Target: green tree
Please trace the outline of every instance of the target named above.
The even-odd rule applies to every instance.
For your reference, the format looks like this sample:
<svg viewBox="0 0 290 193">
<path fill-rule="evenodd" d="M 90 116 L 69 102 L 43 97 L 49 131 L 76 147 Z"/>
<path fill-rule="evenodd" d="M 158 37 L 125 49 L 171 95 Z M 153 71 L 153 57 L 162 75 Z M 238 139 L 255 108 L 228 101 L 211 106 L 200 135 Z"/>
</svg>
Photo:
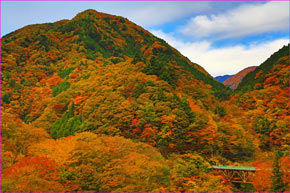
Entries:
<svg viewBox="0 0 290 193">
<path fill-rule="evenodd" d="M 167 64 L 162 63 L 162 60 L 160 63 L 160 60 L 155 57 L 152 57 L 143 70 L 144 73 L 148 75 L 155 75 L 159 77 L 161 79 L 168 82 L 169 84 L 173 85 L 174 83 L 177 79 L 176 75 L 171 67 Z"/>
<path fill-rule="evenodd" d="M 9 82 L 9 86 L 12 87 L 14 87 L 16 83 L 17 82 L 13 79 L 12 78 Z"/>
<path fill-rule="evenodd" d="M 5 93 L 4 93 L 2 97 L 2 102 L 5 104 L 10 104 L 10 99 L 9 94 Z"/>
<path fill-rule="evenodd" d="M 132 96 L 136 98 L 137 98 L 142 94 L 146 92 L 146 85 L 142 83 L 140 83 L 133 89 L 133 93 Z"/>
<path fill-rule="evenodd" d="M 280 151 L 276 151 L 275 153 L 275 157 L 273 165 L 273 172 L 271 188 L 271 192 L 284 192 L 285 190 L 284 183 L 283 185 L 283 180 L 282 178 L 283 174 L 280 169 L 281 169 L 279 162 L 279 161 L 281 157 L 282 156 Z"/>
<path fill-rule="evenodd" d="M 72 67 L 70 68 L 63 68 L 59 69 L 58 75 L 62 78 L 65 79 L 63 78 L 68 78 L 69 74 L 75 69 Z"/>
<path fill-rule="evenodd" d="M 268 119 L 261 115 L 257 115 L 259 116 L 255 119 L 253 126 L 255 130 L 259 134 L 259 138 L 261 142 L 260 147 L 261 148 L 264 150 L 270 150 L 270 145 L 269 140 L 270 134 L 273 130 L 273 126 L 271 126 L 271 121 L 268 120 Z"/>
<path fill-rule="evenodd" d="M 226 115 L 226 111 L 224 107 L 220 106 L 217 106 L 214 111 L 214 113 L 220 116 L 220 117 L 224 117 Z"/>
<path fill-rule="evenodd" d="M 66 90 L 70 87 L 70 83 L 66 81 L 65 81 L 61 82 L 61 83 L 57 85 L 52 87 L 52 96 L 54 97 L 61 93 L 62 92 Z"/>
<path fill-rule="evenodd" d="M 62 116 L 62 117 L 53 124 L 51 129 L 50 130 L 51 137 L 55 139 L 58 138 L 67 136 L 72 135 L 80 128 L 80 126 L 82 123 L 81 115 L 76 115 L 74 114 L 75 108 L 73 103 L 72 103 L 68 110 Z"/>
</svg>

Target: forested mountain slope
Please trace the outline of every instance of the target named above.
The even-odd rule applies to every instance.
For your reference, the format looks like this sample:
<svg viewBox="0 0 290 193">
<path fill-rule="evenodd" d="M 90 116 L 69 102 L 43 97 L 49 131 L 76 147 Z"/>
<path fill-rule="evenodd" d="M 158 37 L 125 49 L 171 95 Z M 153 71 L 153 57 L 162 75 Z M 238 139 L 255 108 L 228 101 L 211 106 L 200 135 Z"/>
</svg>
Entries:
<svg viewBox="0 0 290 193">
<path fill-rule="evenodd" d="M 287 151 L 289 139 L 289 68 L 289 46 L 285 47 L 271 56 L 280 55 L 280 57 L 276 60 L 270 58 L 266 61 L 274 60 L 272 64 L 268 63 L 268 66 L 264 66 L 265 62 L 257 68 L 256 74 L 253 80 L 251 80 L 251 85 L 254 81 L 254 88 L 250 91 L 240 94 L 238 101 L 241 107 L 247 111 L 249 120 L 253 120 L 253 127 L 261 138 L 262 148 L 269 150 L 273 148 L 276 149 L 283 149 Z M 248 75 L 246 80 L 242 81 L 240 88 L 237 92 L 242 92 L 246 89 L 250 89 L 250 87 L 242 87 L 245 85 L 244 81 L 248 82 L 253 75 Z M 284 51 L 288 49 L 288 55 L 286 51 Z"/>
<path fill-rule="evenodd" d="M 288 151 L 289 133 L 289 45 L 288 45 L 275 52 L 272 56 L 254 70 L 247 75 L 245 77 L 239 85 L 236 91 L 239 95 L 238 103 L 239 103 L 241 107 L 247 111 L 249 120 L 252 120 L 253 127 L 257 133 L 261 140 L 261 148 L 268 150 L 278 149 Z"/>
<path fill-rule="evenodd" d="M 256 153 L 260 157 L 255 159 L 262 159 L 260 163 L 262 167 L 267 168 L 273 167 L 272 173 L 266 172 L 263 175 L 264 186 L 262 183 L 254 183 L 256 190 L 263 191 L 281 192 L 289 190 L 289 45 L 284 47 L 275 53 L 267 60 L 253 71 L 248 74 L 243 80 L 236 91 L 236 97 L 231 99 L 233 103 L 238 103 L 244 113 L 240 120 L 249 124 L 248 128 L 253 130 L 256 134 L 258 142 L 256 143 L 259 147 L 261 153 Z M 272 158 L 268 158 L 270 154 Z"/>
<path fill-rule="evenodd" d="M 237 96 L 228 100 L 231 90 L 215 80 L 199 65 L 191 62 L 168 44 L 125 18 L 106 14 L 91 10 L 87 10 L 79 14 L 71 20 L 64 20 L 53 23 L 30 25 L 4 36 L 1 40 L 1 110 L 2 188 L 6 191 L 108 191 L 168 191 L 229 192 L 231 185 L 222 183 L 220 177 L 210 174 L 210 164 L 233 164 L 234 162 L 252 160 L 260 148 L 260 142 L 254 139 L 256 133 L 249 124 L 243 122 L 244 111 L 239 111 L 244 108 L 241 97 L 240 107 L 236 104 Z"/>
<path fill-rule="evenodd" d="M 165 42 L 124 18 L 100 13 L 93 10 L 88 10 L 79 14 L 71 20 L 65 20 L 50 24 L 32 25 L 16 31 L 2 38 L 2 76 L 3 94 L 2 103 L 4 107 L 16 114 L 25 122 L 46 129 L 53 138 L 57 138 L 70 135 L 82 131 L 94 131 L 98 133 L 113 135 L 120 134 L 127 137 L 140 138 L 144 141 L 152 140 L 152 144 L 161 147 L 170 145 L 171 149 L 188 149 L 197 142 L 189 136 L 199 132 L 190 127 L 206 128 L 210 127 L 208 119 L 212 116 L 205 111 L 214 112 L 217 100 L 226 98 L 227 88 L 215 80 L 197 64 L 193 64 Z M 167 138 L 160 140 L 162 136 L 169 132 L 173 133 Z M 185 143 L 185 138 L 192 140 Z"/>
</svg>

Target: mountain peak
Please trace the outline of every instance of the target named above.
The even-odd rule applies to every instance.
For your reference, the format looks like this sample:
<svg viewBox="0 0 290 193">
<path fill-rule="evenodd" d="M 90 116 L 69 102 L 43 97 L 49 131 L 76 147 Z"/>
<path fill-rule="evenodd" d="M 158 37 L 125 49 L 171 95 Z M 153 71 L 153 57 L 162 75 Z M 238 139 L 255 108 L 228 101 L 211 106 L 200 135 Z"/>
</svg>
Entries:
<svg viewBox="0 0 290 193">
<path fill-rule="evenodd" d="M 84 18 L 96 19 L 97 18 L 101 19 L 102 18 L 112 18 L 110 19 L 116 18 L 120 18 L 120 16 L 117 16 L 104 13 L 96 11 L 97 10 L 92 9 L 88 9 L 84 11 L 77 14 L 72 20 L 74 20 Z"/>
<path fill-rule="evenodd" d="M 75 18 L 80 17 L 92 15 L 97 15 L 101 13 L 102 12 L 99 12 L 93 9 L 88 9 L 86 10 L 81 12 L 76 15 Z"/>
</svg>

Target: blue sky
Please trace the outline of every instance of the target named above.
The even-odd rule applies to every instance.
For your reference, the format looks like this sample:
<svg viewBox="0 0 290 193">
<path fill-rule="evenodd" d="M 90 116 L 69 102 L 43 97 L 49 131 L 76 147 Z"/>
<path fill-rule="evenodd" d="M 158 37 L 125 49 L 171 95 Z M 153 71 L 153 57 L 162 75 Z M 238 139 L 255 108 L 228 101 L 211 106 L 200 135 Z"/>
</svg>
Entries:
<svg viewBox="0 0 290 193">
<path fill-rule="evenodd" d="M 277 2 L 271 1 L 265 2 L 251 2 L 247 1 L 231 2 L 198 1 L 186 2 L 154 2 L 150 1 L 146 2 L 121 2 L 113 1 L 109 2 L 99 1 L 81 1 L 77 2 L 63 1 L 38 1 L 1 1 L 1 36 L 20 28 L 30 24 L 53 22 L 63 19 L 71 19 L 78 13 L 87 9 L 94 9 L 98 11 L 125 17 L 148 30 L 157 36 L 164 39 L 192 61 L 197 63 L 204 67 L 208 72 L 214 76 L 228 74 L 234 74 L 243 69 L 249 66 L 258 65 L 268 58 L 271 54 L 289 42 L 289 2 Z"/>
</svg>

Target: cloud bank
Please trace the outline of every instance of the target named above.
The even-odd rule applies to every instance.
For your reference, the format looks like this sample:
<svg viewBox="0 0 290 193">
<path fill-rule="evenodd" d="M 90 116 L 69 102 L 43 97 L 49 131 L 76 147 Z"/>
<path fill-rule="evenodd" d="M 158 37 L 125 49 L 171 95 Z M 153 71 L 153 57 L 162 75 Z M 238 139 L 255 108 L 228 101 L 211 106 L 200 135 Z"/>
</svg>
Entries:
<svg viewBox="0 0 290 193">
<path fill-rule="evenodd" d="M 208 16 L 206 15 L 199 15 L 191 18 L 187 24 L 180 29 L 180 30 L 184 35 L 198 37 L 206 37 L 215 36 L 216 39 L 221 39 L 235 37 L 239 37 L 254 34 L 259 34 L 267 32 L 272 32 L 289 29 L 289 2 L 278 2 L 273 1 L 261 4 L 247 4 L 230 10 L 226 12 L 215 15 L 213 14 Z"/>
<path fill-rule="evenodd" d="M 134 22 L 138 24 L 146 27 L 150 27 L 163 24 L 165 23 L 174 21 L 191 15 L 192 14 L 199 14 L 208 10 L 212 8 L 210 2 L 152 2 L 136 2 L 126 5 L 129 8 L 117 11 L 119 14 L 127 17 Z"/>
<path fill-rule="evenodd" d="M 264 62 L 272 54 L 280 49 L 283 45 L 287 45 L 289 43 L 289 39 L 279 39 L 262 43 L 256 44 L 252 44 L 249 46 L 241 45 L 243 44 L 238 45 L 218 48 L 214 48 L 211 42 L 207 41 L 185 42 L 175 38 L 172 34 L 167 34 L 159 30 L 151 31 L 151 32 L 158 37 L 163 39 L 169 43 L 172 46 L 179 50 L 184 56 L 188 57 L 191 61 L 196 63 L 200 65 L 213 76 L 216 76 L 228 74 L 235 74 L 240 71 L 247 67 L 252 66 L 257 66 Z"/>
</svg>

